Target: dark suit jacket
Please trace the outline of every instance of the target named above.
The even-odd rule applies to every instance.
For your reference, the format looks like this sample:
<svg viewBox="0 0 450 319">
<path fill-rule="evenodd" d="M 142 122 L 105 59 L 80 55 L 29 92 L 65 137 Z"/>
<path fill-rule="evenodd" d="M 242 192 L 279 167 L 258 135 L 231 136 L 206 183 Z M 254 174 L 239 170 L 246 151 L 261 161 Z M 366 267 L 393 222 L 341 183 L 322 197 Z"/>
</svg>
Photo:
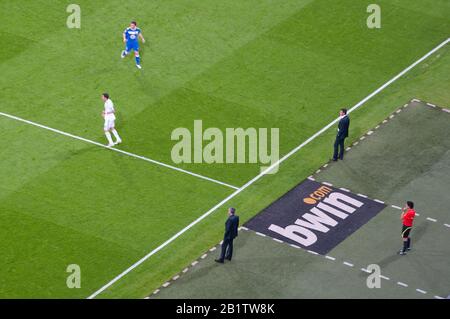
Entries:
<svg viewBox="0 0 450 319">
<path fill-rule="evenodd" d="M 349 117 L 347 115 L 341 119 L 338 124 L 338 129 L 337 137 L 338 139 L 342 139 L 348 137 L 348 133 L 349 129 L 350 121 Z"/>
<path fill-rule="evenodd" d="M 239 216 L 233 215 L 231 217 L 230 215 L 225 224 L 225 231 L 224 240 L 231 240 L 237 237 L 238 233 L 239 221 Z"/>
</svg>

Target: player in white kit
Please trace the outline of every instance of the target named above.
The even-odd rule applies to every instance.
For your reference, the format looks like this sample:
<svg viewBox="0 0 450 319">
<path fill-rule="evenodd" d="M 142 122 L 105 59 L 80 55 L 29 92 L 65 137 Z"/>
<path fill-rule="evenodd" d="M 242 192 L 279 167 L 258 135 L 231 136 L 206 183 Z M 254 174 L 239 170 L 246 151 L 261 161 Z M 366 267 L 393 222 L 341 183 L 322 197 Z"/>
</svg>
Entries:
<svg viewBox="0 0 450 319">
<path fill-rule="evenodd" d="M 122 141 L 115 127 L 115 112 L 113 103 L 110 99 L 108 93 L 102 93 L 102 99 L 104 102 L 104 111 L 101 113 L 104 118 L 104 130 L 106 137 L 108 141 L 108 148 L 121 143 Z M 112 132 L 116 139 L 114 143 L 112 139 L 111 134 Z"/>
</svg>

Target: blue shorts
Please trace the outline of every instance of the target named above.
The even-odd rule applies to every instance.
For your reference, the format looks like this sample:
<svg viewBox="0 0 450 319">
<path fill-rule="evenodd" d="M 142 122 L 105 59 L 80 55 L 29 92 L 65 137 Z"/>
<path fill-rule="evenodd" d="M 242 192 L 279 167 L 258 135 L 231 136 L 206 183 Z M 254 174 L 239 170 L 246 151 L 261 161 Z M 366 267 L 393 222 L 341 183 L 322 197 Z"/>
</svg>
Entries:
<svg viewBox="0 0 450 319">
<path fill-rule="evenodd" d="M 131 50 L 138 51 L 139 51 L 139 45 L 138 41 L 135 41 L 131 42 L 127 41 L 125 50 L 127 51 L 125 52 L 130 52 Z"/>
</svg>

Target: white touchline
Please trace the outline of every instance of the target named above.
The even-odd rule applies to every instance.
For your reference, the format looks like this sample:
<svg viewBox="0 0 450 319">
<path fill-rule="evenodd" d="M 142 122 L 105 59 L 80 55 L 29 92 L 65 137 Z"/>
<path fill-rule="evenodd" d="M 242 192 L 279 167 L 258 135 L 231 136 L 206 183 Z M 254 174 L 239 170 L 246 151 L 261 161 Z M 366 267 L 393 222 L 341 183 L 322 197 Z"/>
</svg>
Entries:
<svg viewBox="0 0 450 319">
<path fill-rule="evenodd" d="M 97 142 L 78 136 L 65 132 L 31 121 L 12 115 L 6 113 L 0 112 L 0 115 L 8 118 L 28 124 L 51 131 L 55 133 L 76 139 L 85 142 L 126 155 L 132 157 L 136 158 L 171 169 L 202 179 L 218 184 L 237 190 L 239 188 L 237 187 L 205 176 L 204 176 L 176 167 L 142 156 L 138 155 L 125 151 L 116 148 L 112 148 Z"/>
<path fill-rule="evenodd" d="M 340 118 L 336 118 L 305 141 L 292 150 L 280 159 L 245 184 L 213 207 L 208 211 L 192 222 L 169 239 L 146 255 L 121 273 L 105 285 L 88 297 L 89 300 L 94 298 L 141 264 L 183 234 L 202 220 L 211 214 L 217 209 L 230 200 L 239 194 L 262 177 L 268 172 L 283 162 L 311 142 L 338 122 Z M 412 64 L 365 98 L 347 111 L 349 113 L 357 109 L 362 105 L 387 87 L 431 55 L 449 42 L 450 38 L 448 38 L 421 58 Z"/>
</svg>

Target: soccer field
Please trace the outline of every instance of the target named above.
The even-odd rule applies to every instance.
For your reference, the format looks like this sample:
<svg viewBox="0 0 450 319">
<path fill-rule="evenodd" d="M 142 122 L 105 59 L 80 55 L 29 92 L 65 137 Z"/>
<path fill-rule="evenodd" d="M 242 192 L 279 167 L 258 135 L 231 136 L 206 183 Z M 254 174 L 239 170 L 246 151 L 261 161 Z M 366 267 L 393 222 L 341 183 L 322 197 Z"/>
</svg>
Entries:
<svg viewBox="0 0 450 319">
<path fill-rule="evenodd" d="M 280 156 L 286 154 L 335 119 L 339 108 L 353 106 L 448 38 L 450 5 L 446 0 L 378 0 L 382 10 L 382 29 L 368 29 L 366 25 L 368 1 L 347 0 L 336 2 L 316 0 L 278 1 L 265 0 L 227 1 L 81 1 L 81 29 L 66 28 L 67 1 L 20 1 L 0 1 L 0 92 L 1 131 L 0 182 L 0 297 L 86 298 L 95 293 L 148 253 L 153 251 L 260 173 L 260 164 L 174 164 L 171 157 L 173 129 L 182 127 L 193 129 L 194 120 L 202 120 L 205 127 L 226 128 L 280 128 Z M 149 294 L 222 239 L 226 207 L 236 206 L 243 223 L 328 161 L 335 132 L 330 129 L 282 163 L 277 174 L 264 176 L 100 293 L 98 297 L 140 298 Z M 416 97 L 441 105 L 449 106 L 450 58 L 447 44 L 352 114 L 351 139 L 355 139 L 382 120 L 402 103 Z M 128 153 L 113 151 L 90 142 L 106 143 L 102 130 L 100 93 L 108 91 L 117 108 L 118 128 L 124 142 L 117 148 Z M 121 32 L 135 18 L 147 40 L 141 51 L 143 70 L 137 70 L 131 57 L 121 60 Z M 69 289 L 66 283 L 70 263 L 81 267 L 81 289 Z M 223 184 L 144 160 L 141 156 L 219 181 Z M 11 115 L 57 130 L 53 131 L 6 116 Z"/>
</svg>

